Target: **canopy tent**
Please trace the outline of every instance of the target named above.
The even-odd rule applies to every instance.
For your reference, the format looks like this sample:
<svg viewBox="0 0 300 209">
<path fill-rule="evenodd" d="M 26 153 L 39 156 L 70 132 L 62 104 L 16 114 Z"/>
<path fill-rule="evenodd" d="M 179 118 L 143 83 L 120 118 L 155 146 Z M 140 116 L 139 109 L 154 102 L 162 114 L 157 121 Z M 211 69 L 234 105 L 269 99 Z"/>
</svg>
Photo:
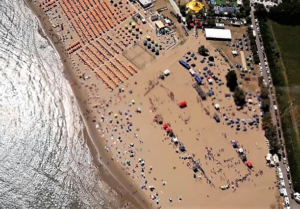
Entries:
<svg viewBox="0 0 300 209">
<path fill-rule="evenodd" d="M 217 110 L 221 109 L 220 108 L 219 104 L 215 104 L 215 109 Z"/>
<path fill-rule="evenodd" d="M 195 0 L 192 0 L 192 1 L 186 4 L 186 8 L 187 8 L 189 13 L 193 13 L 191 14 L 197 13 L 202 10 L 203 6 L 204 5 L 199 2 Z"/>
<path fill-rule="evenodd" d="M 171 140 L 175 143 L 178 143 L 178 138 L 174 138 Z"/>
<path fill-rule="evenodd" d="M 253 166 L 252 163 L 248 160 L 247 159 L 246 164 L 248 167 L 252 167 Z"/>
<path fill-rule="evenodd" d="M 186 101 L 183 101 L 179 102 L 178 106 L 179 104 L 179 108 L 180 106 L 182 108 L 187 106 L 187 102 Z"/>
<path fill-rule="evenodd" d="M 238 144 L 237 143 L 237 142 L 233 140 L 234 141 L 231 141 L 232 146 L 235 148 L 236 148 Z"/>
<path fill-rule="evenodd" d="M 164 71 L 164 75 L 168 76 L 170 74 L 170 70 L 167 69 Z"/>
<path fill-rule="evenodd" d="M 243 162 L 247 161 L 247 157 L 244 155 L 242 155 L 241 158 Z"/>
</svg>

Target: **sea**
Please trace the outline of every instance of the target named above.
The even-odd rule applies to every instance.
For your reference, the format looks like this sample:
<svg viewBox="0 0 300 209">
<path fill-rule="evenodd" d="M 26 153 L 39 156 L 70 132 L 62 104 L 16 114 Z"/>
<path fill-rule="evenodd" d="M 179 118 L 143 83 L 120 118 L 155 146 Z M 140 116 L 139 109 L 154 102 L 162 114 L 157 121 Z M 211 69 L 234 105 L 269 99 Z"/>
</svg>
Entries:
<svg viewBox="0 0 300 209">
<path fill-rule="evenodd" d="M 58 54 L 48 41 L 38 33 L 39 24 L 38 20 L 23 0 L 0 0 L 0 208 L 120 208 L 120 203 L 115 192 L 102 180 L 98 170 L 94 164 L 92 156 L 84 136 L 84 125 L 81 119 L 80 113 L 70 86 L 64 76 L 64 69 Z"/>
</svg>

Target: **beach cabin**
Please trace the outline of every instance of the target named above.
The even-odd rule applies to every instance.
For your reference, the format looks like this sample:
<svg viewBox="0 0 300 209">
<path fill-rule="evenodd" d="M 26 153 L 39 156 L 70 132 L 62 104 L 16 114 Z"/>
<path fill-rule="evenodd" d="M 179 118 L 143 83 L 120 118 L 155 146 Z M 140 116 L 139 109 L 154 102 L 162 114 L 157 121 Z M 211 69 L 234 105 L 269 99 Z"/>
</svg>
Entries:
<svg viewBox="0 0 300 209">
<path fill-rule="evenodd" d="M 193 76 L 195 75 L 195 71 L 193 69 L 189 69 L 190 74 Z"/>
<path fill-rule="evenodd" d="M 179 60 L 179 63 L 187 69 L 189 70 L 191 68 L 189 64 L 182 60 Z"/>
<path fill-rule="evenodd" d="M 195 77 L 196 82 L 200 85 L 201 83 L 202 85 L 202 81 L 200 77 L 196 74 Z"/>
<path fill-rule="evenodd" d="M 180 103 L 178 104 L 180 108 L 183 108 L 187 106 L 187 102 L 185 101 L 180 101 L 182 102 L 178 102 Z"/>
</svg>

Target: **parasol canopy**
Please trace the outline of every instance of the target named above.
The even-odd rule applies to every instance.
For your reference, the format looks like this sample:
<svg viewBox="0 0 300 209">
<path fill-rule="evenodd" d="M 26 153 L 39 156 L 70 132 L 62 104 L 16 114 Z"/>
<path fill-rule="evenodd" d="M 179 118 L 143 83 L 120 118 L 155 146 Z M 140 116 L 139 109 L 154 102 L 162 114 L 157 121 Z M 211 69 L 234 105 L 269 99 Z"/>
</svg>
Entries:
<svg viewBox="0 0 300 209">
<path fill-rule="evenodd" d="M 171 130 L 171 128 L 169 127 L 165 129 L 167 130 L 165 131 L 170 132 Z"/>
<path fill-rule="evenodd" d="M 186 4 L 186 8 L 187 8 L 189 13 L 198 13 L 201 9 L 202 11 L 203 6 L 204 5 L 199 2 L 195 0 L 192 0 L 192 1 Z"/>
</svg>

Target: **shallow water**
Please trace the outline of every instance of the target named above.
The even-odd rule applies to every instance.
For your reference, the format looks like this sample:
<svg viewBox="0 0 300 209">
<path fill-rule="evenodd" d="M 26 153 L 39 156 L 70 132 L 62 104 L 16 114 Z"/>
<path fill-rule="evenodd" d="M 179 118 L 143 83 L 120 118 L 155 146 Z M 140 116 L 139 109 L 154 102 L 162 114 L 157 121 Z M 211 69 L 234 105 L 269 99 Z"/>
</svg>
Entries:
<svg viewBox="0 0 300 209">
<path fill-rule="evenodd" d="M 58 55 L 45 39 L 41 37 L 37 31 L 38 23 L 31 11 L 27 8 L 22 0 L 0 0 L 0 7 L 0 146 L 0 208 L 101 208 L 100 204 L 104 202 L 104 208 L 119 208 L 119 203 L 115 193 L 109 192 L 110 188 L 105 183 L 101 182 L 99 174 L 93 163 L 91 155 L 82 133 L 83 125 L 80 121 L 80 116 L 78 108 L 75 104 L 70 87 L 62 75 L 63 68 Z"/>
</svg>

